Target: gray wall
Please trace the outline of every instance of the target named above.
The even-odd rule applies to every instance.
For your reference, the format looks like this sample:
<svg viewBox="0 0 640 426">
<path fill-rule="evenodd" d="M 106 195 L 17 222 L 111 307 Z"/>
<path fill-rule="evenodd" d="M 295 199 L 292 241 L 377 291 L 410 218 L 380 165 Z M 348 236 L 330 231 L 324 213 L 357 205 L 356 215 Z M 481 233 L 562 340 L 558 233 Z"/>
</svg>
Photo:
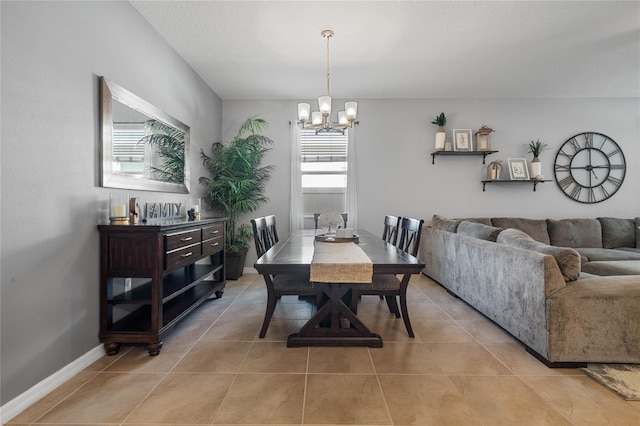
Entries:
<svg viewBox="0 0 640 426">
<path fill-rule="evenodd" d="M 596 217 L 600 216 L 631 217 L 640 216 L 640 99 L 636 98 L 614 99 L 491 99 L 359 100 L 359 125 L 357 129 L 357 155 L 359 227 L 381 234 L 383 215 L 390 214 L 418 217 L 429 221 L 434 213 L 454 217 L 489 216 L 516 216 L 538 218 Z M 540 184 L 534 193 L 530 184 L 488 185 L 483 193 L 481 181 L 487 170 L 480 157 L 437 157 L 433 166 L 429 154 L 433 151 L 436 126 L 431 124 L 432 119 L 443 110 L 448 118 L 446 128 L 449 138 L 453 129 L 471 129 L 475 131 L 484 124 L 496 130 L 492 135 L 492 148 L 500 151 L 487 157 L 487 163 L 501 159 L 506 170 L 507 158 L 532 158 L 527 145 L 532 140 L 538 139 L 549 144 L 551 149 L 540 154 L 545 178 L 553 180 L 553 162 L 558 148 L 571 136 L 584 131 L 596 131 L 610 136 L 621 146 L 628 164 L 626 178 L 620 190 L 611 198 L 601 203 L 586 205 L 571 200 L 561 192 L 554 181 Z M 226 139 L 248 115 L 259 115 L 272 123 L 266 134 L 277 142 L 266 163 L 276 165 L 277 170 L 268 188 L 269 204 L 262 207 L 255 215 L 276 214 L 279 228 L 288 229 L 289 207 L 288 202 L 290 147 L 289 120 L 295 119 L 298 101 L 223 101 L 223 134 Z M 250 252 L 246 265 L 251 266 L 255 260 L 255 253 Z M 342 102 L 334 100 L 334 109 Z"/>
<path fill-rule="evenodd" d="M 220 99 L 152 28 L 128 2 L 3 2 L 1 6 L 2 75 L 1 226 L 1 405 L 73 361 L 98 345 L 99 314 L 99 240 L 96 225 L 105 218 L 109 189 L 98 187 L 98 76 L 102 75 L 128 89 L 191 127 L 192 190 L 199 191 L 197 180 L 203 173 L 199 156 L 200 147 L 209 147 L 212 141 L 221 139 L 222 104 Z M 132 196 L 139 196 L 151 201 L 185 201 L 186 195 L 131 191 Z"/>
</svg>

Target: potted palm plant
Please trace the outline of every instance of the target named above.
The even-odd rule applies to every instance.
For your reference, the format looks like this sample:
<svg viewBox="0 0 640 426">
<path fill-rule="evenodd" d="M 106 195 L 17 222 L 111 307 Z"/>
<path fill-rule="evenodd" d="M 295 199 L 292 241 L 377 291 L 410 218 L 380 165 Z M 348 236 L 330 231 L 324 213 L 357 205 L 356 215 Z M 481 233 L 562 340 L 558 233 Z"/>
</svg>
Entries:
<svg viewBox="0 0 640 426">
<path fill-rule="evenodd" d="M 253 237 L 251 225 L 237 223 L 239 215 L 254 211 L 269 199 L 265 195 L 265 187 L 275 167 L 271 165 L 261 165 L 263 157 L 273 143 L 272 139 L 260 134 L 269 124 L 263 118 L 249 117 L 240 127 L 238 134 L 227 145 L 217 142 L 212 145 L 210 156 L 201 149 L 201 156 L 204 165 L 210 173 L 210 176 L 200 177 L 199 181 L 205 188 L 204 200 L 211 209 L 224 212 L 227 217 L 225 249 L 226 253 L 226 279 L 237 279 L 241 276 L 248 248 Z"/>
<path fill-rule="evenodd" d="M 533 158 L 531 164 L 531 174 L 532 178 L 542 178 L 541 169 L 541 163 L 539 157 L 540 153 L 550 148 L 547 144 L 539 141 L 539 139 L 534 142 L 533 139 L 529 144 L 529 153 L 533 153 Z"/>
</svg>

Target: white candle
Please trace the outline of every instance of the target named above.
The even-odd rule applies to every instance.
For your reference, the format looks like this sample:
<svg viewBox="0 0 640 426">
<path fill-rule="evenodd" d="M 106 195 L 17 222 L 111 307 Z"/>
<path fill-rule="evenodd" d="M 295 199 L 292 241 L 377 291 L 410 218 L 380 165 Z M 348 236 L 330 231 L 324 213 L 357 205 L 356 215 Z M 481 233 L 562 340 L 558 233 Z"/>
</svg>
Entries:
<svg viewBox="0 0 640 426">
<path fill-rule="evenodd" d="M 112 217 L 125 217 L 127 216 L 126 211 L 126 205 L 122 204 L 117 204 L 113 206 L 112 211 Z"/>
</svg>

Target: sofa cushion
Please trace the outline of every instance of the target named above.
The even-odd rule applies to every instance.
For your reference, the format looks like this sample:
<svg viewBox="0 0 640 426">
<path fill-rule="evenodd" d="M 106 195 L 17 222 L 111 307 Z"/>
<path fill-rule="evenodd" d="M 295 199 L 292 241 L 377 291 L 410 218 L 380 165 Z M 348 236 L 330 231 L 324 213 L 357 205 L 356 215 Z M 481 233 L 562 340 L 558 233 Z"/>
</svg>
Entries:
<svg viewBox="0 0 640 426">
<path fill-rule="evenodd" d="M 489 226 L 493 226 L 492 223 L 492 219 L 487 217 L 483 217 L 479 218 L 462 218 L 462 220 L 471 222 L 480 223 Z"/>
<path fill-rule="evenodd" d="M 544 254 L 553 256 L 555 259 L 565 280 L 570 281 L 576 280 L 580 276 L 581 268 L 581 261 L 580 254 L 572 248 L 551 246 L 534 240 L 527 234 L 517 229 L 508 228 L 498 234 L 497 242 L 511 247 L 515 247 L 538 252 Z"/>
<path fill-rule="evenodd" d="M 431 222 L 431 227 L 434 229 L 446 231 L 451 232 L 456 232 L 459 225 L 462 220 L 458 219 L 448 219 L 438 215 L 433 215 Z"/>
<path fill-rule="evenodd" d="M 640 275 L 640 260 L 622 260 L 618 261 L 597 261 L 589 262 L 582 266 L 587 273 L 603 276 L 620 275 Z"/>
<path fill-rule="evenodd" d="M 635 219 L 636 231 L 636 242 L 635 246 L 636 248 L 640 248 L 640 217 L 636 217 Z"/>
<path fill-rule="evenodd" d="M 607 261 L 630 260 L 640 260 L 640 253 L 635 251 L 635 249 L 624 250 L 620 249 L 588 248 L 577 247 L 573 248 L 584 257 L 585 257 L 588 262 L 595 261 Z"/>
<path fill-rule="evenodd" d="M 567 247 L 602 248 L 602 232 L 600 222 L 596 219 L 567 219 L 559 220 L 547 219 L 547 225 L 550 241 L 553 246 Z"/>
<path fill-rule="evenodd" d="M 547 228 L 547 223 L 545 219 L 531 219 L 521 218 L 500 217 L 496 218 L 492 218 L 492 226 L 499 227 L 504 229 L 511 228 L 519 229 L 527 234 L 535 240 L 546 244 L 550 244 L 549 234 Z"/>
<path fill-rule="evenodd" d="M 608 217 L 599 217 L 598 219 L 600 222 L 602 230 L 602 240 L 603 248 L 632 247 L 636 247 L 636 227 L 634 219 L 628 219 Z"/>
<path fill-rule="evenodd" d="M 459 225 L 457 231 L 458 234 L 472 237 L 488 241 L 495 242 L 498 235 L 503 229 L 478 223 L 464 220 Z"/>
</svg>

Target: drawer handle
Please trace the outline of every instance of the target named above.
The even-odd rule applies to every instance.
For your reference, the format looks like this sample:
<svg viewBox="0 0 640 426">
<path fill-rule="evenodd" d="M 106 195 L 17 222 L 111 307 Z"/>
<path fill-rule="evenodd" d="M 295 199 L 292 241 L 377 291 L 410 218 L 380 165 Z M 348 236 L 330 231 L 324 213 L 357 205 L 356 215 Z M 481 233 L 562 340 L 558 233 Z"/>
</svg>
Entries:
<svg viewBox="0 0 640 426">
<path fill-rule="evenodd" d="M 191 256 L 194 253 L 190 252 L 189 253 L 183 254 L 181 254 L 181 257 L 184 258 Z"/>
<path fill-rule="evenodd" d="M 212 247 L 218 246 L 219 244 L 219 242 L 215 242 L 215 243 L 209 245 Z"/>
<path fill-rule="evenodd" d="M 183 238 L 182 238 L 179 240 L 184 242 L 189 241 L 193 239 L 193 237 L 185 237 Z"/>
<path fill-rule="evenodd" d="M 210 231 L 210 234 L 215 234 L 219 233 L 219 230 L 216 229 L 215 231 Z"/>
</svg>

